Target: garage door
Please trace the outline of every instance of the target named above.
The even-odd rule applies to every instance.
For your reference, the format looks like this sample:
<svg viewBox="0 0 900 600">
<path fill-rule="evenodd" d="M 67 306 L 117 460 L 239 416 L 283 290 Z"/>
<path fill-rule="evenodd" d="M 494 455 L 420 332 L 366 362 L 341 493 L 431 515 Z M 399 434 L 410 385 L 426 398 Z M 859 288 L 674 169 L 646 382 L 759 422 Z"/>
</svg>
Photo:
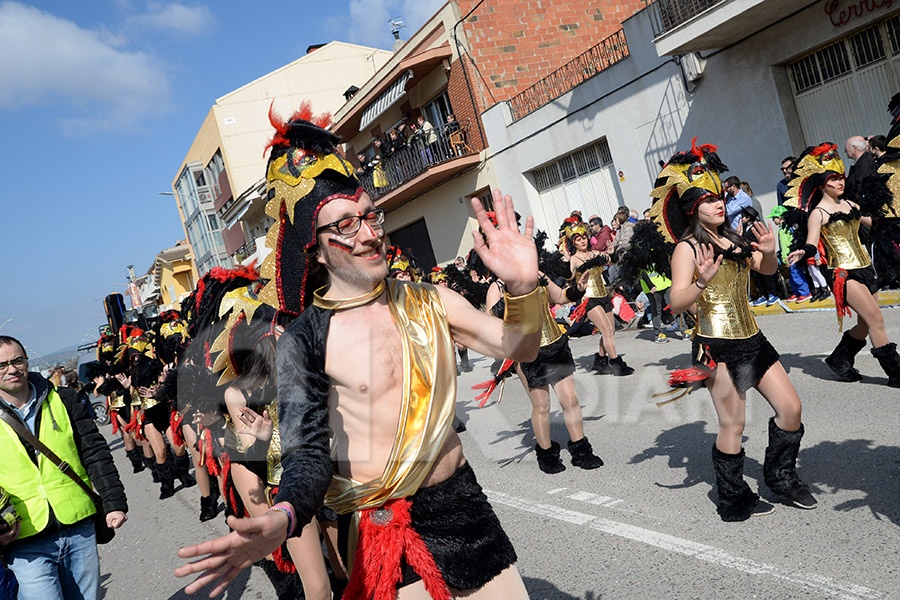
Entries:
<svg viewBox="0 0 900 600">
<path fill-rule="evenodd" d="M 622 202 L 616 179 L 615 169 L 607 143 L 606 139 L 571 153 L 533 172 L 534 182 L 540 197 L 540 202 L 546 227 L 555 230 L 547 232 L 552 235 L 559 224 L 575 210 L 581 211 L 585 221 L 592 214 L 598 214 L 605 223 L 609 221 Z"/>
<path fill-rule="evenodd" d="M 806 145 L 813 145 L 825 141 L 833 141 L 842 149 L 845 140 L 854 135 L 887 134 L 890 117 L 886 111 L 887 103 L 900 86 L 900 15 L 896 15 L 866 29 L 807 55 L 787 65 L 797 109 Z"/>
</svg>

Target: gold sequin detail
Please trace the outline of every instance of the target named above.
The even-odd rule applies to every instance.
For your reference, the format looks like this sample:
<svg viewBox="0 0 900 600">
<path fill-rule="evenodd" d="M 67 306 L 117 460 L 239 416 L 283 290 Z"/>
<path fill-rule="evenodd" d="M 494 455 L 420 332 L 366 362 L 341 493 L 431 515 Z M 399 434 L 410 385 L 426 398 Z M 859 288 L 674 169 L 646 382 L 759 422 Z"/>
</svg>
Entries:
<svg viewBox="0 0 900 600">
<path fill-rule="evenodd" d="M 602 275 L 604 268 L 599 266 L 597 267 L 592 267 L 589 271 L 589 277 L 585 289 L 585 297 L 590 298 L 601 298 L 608 295 Z"/>
<path fill-rule="evenodd" d="M 714 338 L 743 339 L 751 337 L 757 333 L 759 329 L 751 311 L 748 300 L 749 280 L 750 271 L 748 258 L 739 261 L 725 259 L 719 269 L 697 301 L 698 315 L 697 335 Z"/>
<path fill-rule="evenodd" d="M 858 235 L 860 220 L 856 218 L 849 221 L 843 219 L 831 221 L 821 227 L 822 239 L 826 250 L 828 268 L 858 269 L 867 267 L 871 265 L 870 257 L 860 243 Z"/>
</svg>

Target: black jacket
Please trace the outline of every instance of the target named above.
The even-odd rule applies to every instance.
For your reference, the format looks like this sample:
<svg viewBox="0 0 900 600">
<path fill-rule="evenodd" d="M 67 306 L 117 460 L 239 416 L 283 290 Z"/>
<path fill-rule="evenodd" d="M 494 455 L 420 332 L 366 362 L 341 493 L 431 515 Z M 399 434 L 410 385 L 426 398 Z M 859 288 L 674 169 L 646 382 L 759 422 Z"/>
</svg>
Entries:
<svg viewBox="0 0 900 600">
<path fill-rule="evenodd" d="M 862 182 L 866 177 L 877 175 L 877 171 L 878 167 L 873 156 L 867 152 L 865 152 L 857 158 L 855 162 L 850 168 L 847 176 L 846 187 L 852 198 L 855 199 L 860 190 Z"/>
<path fill-rule="evenodd" d="M 116 511 L 127 512 L 128 508 L 124 487 L 121 481 L 105 438 L 101 434 L 74 390 L 62 386 L 57 391 L 65 407 L 73 429 L 73 438 L 82 464 L 85 468 L 95 491 L 101 496 L 104 514 Z M 28 376 L 28 382 L 35 386 L 37 397 L 41 406 L 54 385 L 38 373 L 31 372 Z M 35 450 L 31 444 L 20 438 L 21 442 L 33 461 L 37 464 L 37 456 Z M 58 530 L 60 525 L 51 511 L 51 517 L 44 531 Z M 4 403 L 0 403 L 0 408 L 21 422 L 21 418 Z M 40 431 L 42 411 L 39 407 L 36 418 L 35 431 Z"/>
</svg>

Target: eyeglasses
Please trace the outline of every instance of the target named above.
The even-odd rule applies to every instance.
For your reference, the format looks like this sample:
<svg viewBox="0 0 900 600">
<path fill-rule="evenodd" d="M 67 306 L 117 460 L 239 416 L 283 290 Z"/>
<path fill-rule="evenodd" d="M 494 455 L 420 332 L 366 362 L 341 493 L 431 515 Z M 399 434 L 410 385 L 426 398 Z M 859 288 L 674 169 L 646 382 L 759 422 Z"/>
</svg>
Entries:
<svg viewBox="0 0 900 600">
<path fill-rule="evenodd" d="M 374 229 L 376 227 L 380 228 L 385 219 L 385 210 L 377 208 L 363 215 L 356 215 L 348 216 L 333 222 L 317 227 L 316 232 L 317 234 L 327 229 L 334 228 L 341 234 L 347 236 L 356 234 L 360 229 L 362 220 L 365 219 L 368 225 Z"/>
<path fill-rule="evenodd" d="M 787 172 L 791 171 L 791 168 L 789 167 L 782 167 L 781 170 L 783 172 Z"/>
<path fill-rule="evenodd" d="M 12 366 L 18 369 L 26 365 L 27 365 L 28 359 L 25 357 L 18 357 L 6 362 L 0 362 L 0 372 L 4 372 L 7 371 L 9 366 Z"/>
</svg>

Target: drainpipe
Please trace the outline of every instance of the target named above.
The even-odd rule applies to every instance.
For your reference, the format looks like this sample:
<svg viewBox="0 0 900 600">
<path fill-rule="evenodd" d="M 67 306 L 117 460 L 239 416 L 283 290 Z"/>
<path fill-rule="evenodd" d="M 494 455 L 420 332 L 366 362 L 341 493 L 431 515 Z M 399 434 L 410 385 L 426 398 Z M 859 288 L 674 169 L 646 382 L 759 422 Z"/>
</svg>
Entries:
<svg viewBox="0 0 900 600">
<path fill-rule="evenodd" d="M 457 36 L 457 27 L 469 17 L 485 0 L 479 0 L 479 2 L 464 16 L 453 26 L 453 36 L 461 61 L 467 89 L 473 108 L 477 111 L 474 96 L 465 65 L 463 61 L 463 53 L 461 50 L 461 45 Z M 480 118 L 480 115 L 476 114 L 476 122 L 481 140 L 483 149 L 487 148 L 485 137 Z"/>
</svg>

